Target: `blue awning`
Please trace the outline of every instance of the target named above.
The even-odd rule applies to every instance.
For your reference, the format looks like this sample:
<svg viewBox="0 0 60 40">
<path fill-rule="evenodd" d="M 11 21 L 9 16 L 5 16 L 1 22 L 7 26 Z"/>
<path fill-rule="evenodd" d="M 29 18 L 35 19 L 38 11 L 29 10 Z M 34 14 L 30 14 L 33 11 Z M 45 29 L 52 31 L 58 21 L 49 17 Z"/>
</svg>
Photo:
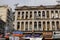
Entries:
<svg viewBox="0 0 60 40">
<path fill-rule="evenodd" d="M 34 37 L 40 37 L 40 34 L 35 34 Z"/>
<path fill-rule="evenodd" d="M 24 36 L 26 37 L 31 37 L 32 35 L 31 34 L 27 34 L 27 35 Z"/>
<path fill-rule="evenodd" d="M 21 31 L 14 31 L 13 34 L 23 34 L 23 32 Z"/>
</svg>

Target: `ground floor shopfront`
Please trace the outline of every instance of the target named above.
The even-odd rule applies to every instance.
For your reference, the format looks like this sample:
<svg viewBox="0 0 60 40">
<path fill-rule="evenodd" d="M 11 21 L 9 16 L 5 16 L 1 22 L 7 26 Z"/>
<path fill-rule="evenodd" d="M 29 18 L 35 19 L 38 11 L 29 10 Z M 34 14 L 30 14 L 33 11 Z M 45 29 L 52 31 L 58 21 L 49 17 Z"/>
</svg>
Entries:
<svg viewBox="0 0 60 40">
<path fill-rule="evenodd" d="M 44 40 L 42 39 L 52 39 L 53 32 L 51 31 L 45 31 L 43 32 L 25 32 L 24 34 L 25 40 L 29 40 L 32 39 L 30 40 L 34 39 L 35 40 L 40 39 Z"/>
</svg>

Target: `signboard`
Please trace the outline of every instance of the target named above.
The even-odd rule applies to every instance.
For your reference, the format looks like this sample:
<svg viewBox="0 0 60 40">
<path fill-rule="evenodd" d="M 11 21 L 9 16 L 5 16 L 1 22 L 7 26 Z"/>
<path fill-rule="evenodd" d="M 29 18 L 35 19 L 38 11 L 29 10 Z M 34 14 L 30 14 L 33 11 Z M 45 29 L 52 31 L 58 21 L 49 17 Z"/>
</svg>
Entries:
<svg viewBox="0 0 60 40">
<path fill-rule="evenodd" d="M 60 38 L 60 31 L 54 31 L 53 34 L 53 38 Z"/>
<path fill-rule="evenodd" d="M 53 32 L 43 32 L 43 37 L 46 38 L 52 38 Z"/>
</svg>

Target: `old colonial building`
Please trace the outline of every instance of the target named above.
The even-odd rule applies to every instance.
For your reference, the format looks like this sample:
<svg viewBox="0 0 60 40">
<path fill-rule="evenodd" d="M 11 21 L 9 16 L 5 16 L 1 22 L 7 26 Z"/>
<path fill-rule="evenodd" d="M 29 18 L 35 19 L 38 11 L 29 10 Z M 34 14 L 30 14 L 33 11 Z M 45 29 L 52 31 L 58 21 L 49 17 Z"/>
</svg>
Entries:
<svg viewBox="0 0 60 40">
<path fill-rule="evenodd" d="M 47 31 L 54 31 L 58 30 L 59 32 L 60 28 L 60 5 L 51 5 L 43 6 L 45 5 L 41 5 L 39 6 L 19 6 L 15 8 L 15 15 L 14 28 L 17 30 L 24 31 L 24 33 L 32 33 L 30 34 L 35 33 L 41 33 L 42 35 L 42 32 Z"/>
<path fill-rule="evenodd" d="M 8 27 L 9 31 L 13 28 L 13 18 L 11 17 L 13 17 L 12 13 L 12 9 L 7 5 L 0 5 L 0 19 L 4 21 L 6 23 L 5 26 L 6 27 Z"/>
</svg>

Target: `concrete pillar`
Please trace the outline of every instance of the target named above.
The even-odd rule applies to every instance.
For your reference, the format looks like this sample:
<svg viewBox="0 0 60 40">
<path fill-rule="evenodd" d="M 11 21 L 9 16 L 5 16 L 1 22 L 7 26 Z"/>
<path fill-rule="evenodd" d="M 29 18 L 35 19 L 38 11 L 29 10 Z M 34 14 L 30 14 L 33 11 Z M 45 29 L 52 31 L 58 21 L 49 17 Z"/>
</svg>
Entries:
<svg viewBox="0 0 60 40">
<path fill-rule="evenodd" d="M 42 10 L 41 12 L 41 19 L 42 17 Z"/>
<path fill-rule="evenodd" d="M 18 30 L 21 30 L 21 20 L 20 23 L 20 29 Z"/>
<path fill-rule="evenodd" d="M 43 21 L 41 21 L 41 31 L 43 31 Z"/>
<path fill-rule="evenodd" d="M 59 30 L 60 28 L 60 19 L 59 21 Z"/>
<path fill-rule="evenodd" d="M 29 32 L 29 27 L 30 23 L 29 25 L 30 22 L 28 20 L 28 30 Z"/>
<path fill-rule="evenodd" d="M 37 22 L 37 31 L 38 29 L 38 20 Z"/>
<path fill-rule="evenodd" d="M 25 28 L 26 24 L 25 26 L 26 21 L 24 21 L 24 30 L 25 32 Z"/>
<path fill-rule="evenodd" d="M 54 18 L 56 18 L 56 14 L 54 9 Z"/>
<path fill-rule="evenodd" d="M 60 11 L 59 9 L 58 11 L 58 18 L 60 18 L 59 16 L 60 16 L 59 10 Z"/>
<path fill-rule="evenodd" d="M 45 10 L 45 18 L 47 18 L 47 15 Z"/>
<path fill-rule="evenodd" d="M 47 31 L 47 21 L 44 23 L 46 23 L 45 27 L 46 29 L 45 30 Z"/>
<path fill-rule="evenodd" d="M 34 19 L 34 11 L 32 11 L 32 19 Z"/>
<path fill-rule="evenodd" d="M 34 21 L 32 21 L 32 30 L 34 30 Z"/>
<path fill-rule="evenodd" d="M 57 30 L 56 21 L 55 22 L 55 30 Z"/>
<path fill-rule="evenodd" d="M 20 10 L 20 18 L 21 20 L 22 13 Z"/>
<path fill-rule="evenodd" d="M 51 15 L 51 10 L 49 10 L 49 18 L 51 18 L 52 14 Z"/>
<path fill-rule="evenodd" d="M 28 19 L 30 19 L 30 12 L 28 10 Z"/>
<path fill-rule="evenodd" d="M 59 19 L 60 17 L 60 9 L 59 11 Z"/>
<path fill-rule="evenodd" d="M 24 20 L 26 16 L 26 11 L 24 11 Z"/>
<path fill-rule="evenodd" d="M 52 30 L 52 22 L 50 20 L 50 30 Z"/>
</svg>

